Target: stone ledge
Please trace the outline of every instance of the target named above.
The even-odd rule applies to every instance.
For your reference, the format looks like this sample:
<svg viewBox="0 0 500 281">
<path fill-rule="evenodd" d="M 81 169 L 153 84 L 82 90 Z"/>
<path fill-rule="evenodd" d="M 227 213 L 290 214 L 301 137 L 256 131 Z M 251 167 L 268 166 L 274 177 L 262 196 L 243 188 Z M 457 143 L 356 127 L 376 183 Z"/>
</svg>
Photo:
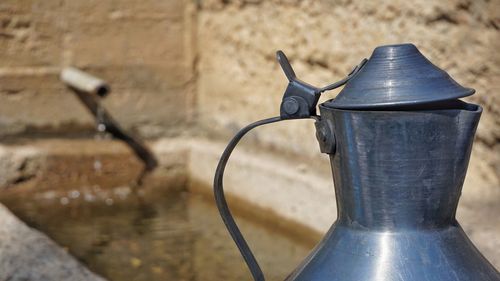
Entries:
<svg viewBox="0 0 500 281">
<path fill-rule="evenodd" d="M 302 165 L 295 163 L 291 163 L 265 152 L 258 153 L 245 151 L 244 147 L 238 147 L 230 159 L 225 175 L 225 190 L 228 194 L 246 201 L 259 208 L 271 211 L 288 220 L 298 222 L 318 232 L 324 232 L 330 227 L 336 216 L 336 208 L 333 184 L 330 175 L 326 177 L 304 169 Z M 225 144 L 202 140 L 191 142 L 189 166 L 189 180 L 200 183 L 204 183 L 211 187 L 216 166 L 224 148 Z"/>
<path fill-rule="evenodd" d="M 2 205 L 0 203 L 0 280 L 12 280 L 49 281 L 53 280 L 80 281 L 104 281 L 106 280 L 91 272 L 82 265 L 74 258 L 51 240 L 43 234 L 29 227 L 19 220 Z"/>
</svg>

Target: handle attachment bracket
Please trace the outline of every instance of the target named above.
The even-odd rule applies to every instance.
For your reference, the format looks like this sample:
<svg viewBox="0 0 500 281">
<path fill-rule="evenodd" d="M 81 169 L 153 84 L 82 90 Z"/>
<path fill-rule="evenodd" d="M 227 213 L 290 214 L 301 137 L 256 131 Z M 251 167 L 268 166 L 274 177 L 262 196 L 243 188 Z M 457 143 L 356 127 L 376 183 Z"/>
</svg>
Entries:
<svg viewBox="0 0 500 281">
<path fill-rule="evenodd" d="M 298 79 L 288 59 L 283 51 L 277 51 L 276 56 L 279 63 L 289 82 L 287 87 L 284 93 L 280 107 L 280 117 L 283 119 L 291 119 L 308 118 L 316 115 L 316 107 L 321 94 L 325 91 L 332 90 L 346 84 L 351 78 L 357 74 L 367 61 L 367 59 L 363 59 L 361 63 L 356 66 L 346 77 L 339 81 L 321 88 L 316 87 Z"/>
</svg>

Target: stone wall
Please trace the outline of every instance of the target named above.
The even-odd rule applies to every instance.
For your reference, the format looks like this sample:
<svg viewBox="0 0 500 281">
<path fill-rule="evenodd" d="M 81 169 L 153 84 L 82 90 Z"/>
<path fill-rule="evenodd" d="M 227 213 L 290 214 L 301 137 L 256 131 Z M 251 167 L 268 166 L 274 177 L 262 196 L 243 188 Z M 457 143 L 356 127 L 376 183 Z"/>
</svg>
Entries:
<svg viewBox="0 0 500 281">
<path fill-rule="evenodd" d="M 0 136 L 42 131 L 58 133 L 76 132 L 93 127 L 92 119 L 85 109 L 61 83 L 57 77 L 64 66 L 76 66 L 102 78 L 112 85 L 112 93 L 105 101 L 105 105 L 125 127 L 135 130 L 147 137 L 161 136 L 179 130 L 181 124 L 189 122 L 194 85 L 193 66 L 194 60 L 192 34 L 192 14 L 187 1 L 169 1 L 141 0 L 119 1 L 8 0 L 0 2 L 0 100 Z"/>
</svg>

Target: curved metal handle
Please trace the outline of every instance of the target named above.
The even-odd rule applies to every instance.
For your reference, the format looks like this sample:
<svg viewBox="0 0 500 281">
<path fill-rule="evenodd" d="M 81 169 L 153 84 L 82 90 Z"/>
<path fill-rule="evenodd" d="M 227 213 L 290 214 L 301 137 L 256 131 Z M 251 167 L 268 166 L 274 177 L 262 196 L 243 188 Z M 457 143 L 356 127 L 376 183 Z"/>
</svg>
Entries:
<svg viewBox="0 0 500 281">
<path fill-rule="evenodd" d="M 255 122 L 241 129 L 231 140 L 222 154 L 217 167 L 214 179 L 214 195 L 217 207 L 224 223 L 233 240 L 236 244 L 248 267 L 255 281 L 265 281 L 264 275 L 259 265 L 237 225 L 230 211 L 224 195 L 223 184 L 223 178 L 226 165 L 232 152 L 243 136 L 251 130 L 259 126 L 278 122 L 283 120 L 279 117 L 274 117 Z"/>
<path fill-rule="evenodd" d="M 321 92 L 333 89 L 343 85 L 359 71 L 367 60 L 365 58 L 347 77 L 337 82 L 322 88 L 317 88 L 299 80 L 289 62 L 286 56 L 281 50 L 276 53 L 278 62 L 279 62 L 289 82 L 289 84 L 284 94 L 280 110 L 280 116 L 261 120 L 248 125 L 239 131 L 231 140 L 222 154 L 216 169 L 213 186 L 216 204 L 222 219 L 227 229 L 238 248 L 246 263 L 255 281 L 265 281 L 264 275 L 256 259 L 245 240 L 234 219 L 230 211 L 224 195 L 223 184 L 223 178 L 226 165 L 232 152 L 243 136 L 256 127 L 289 119 L 315 119 L 318 132 L 318 138 L 322 152 L 330 151 L 335 152 L 335 141 L 334 137 L 330 138 L 329 133 L 327 129 L 316 114 L 316 106 Z"/>
</svg>

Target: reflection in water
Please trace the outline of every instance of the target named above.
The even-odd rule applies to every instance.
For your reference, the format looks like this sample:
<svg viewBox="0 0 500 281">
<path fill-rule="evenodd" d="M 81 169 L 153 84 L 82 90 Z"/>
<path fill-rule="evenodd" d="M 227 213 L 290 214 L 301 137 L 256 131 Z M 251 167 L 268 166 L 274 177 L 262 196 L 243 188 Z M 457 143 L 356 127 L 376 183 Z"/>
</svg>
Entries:
<svg viewBox="0 0 500 281">
<path fill-rule="evenodd" d="M 69 251 L 92 270 L 113 281 L 171 280 L 182 281 L 252 280 L 250 275 L 233 243 L 225 229 L 212 202 L 193 194 L 182 192 L 169 192 L 165 194 L 154 194 L 119 196 L 102 200 L 85 200 L 89 195 L 84 193 L 80 196 L 65 196 L 65 204 L 61 204 L 59 196 L 33 196 L 33 198 L 11 198 L 2 200 L 13 212 L 30 225 L 44 232 Z M 240 217 L 236 218 L 256 255 L 269 281 L 284 279 L 308 252 L 312 245 L 307 245 L 256 223 Z M 108 199 L 114 200 L 111 205 Z"/>
</svg>

